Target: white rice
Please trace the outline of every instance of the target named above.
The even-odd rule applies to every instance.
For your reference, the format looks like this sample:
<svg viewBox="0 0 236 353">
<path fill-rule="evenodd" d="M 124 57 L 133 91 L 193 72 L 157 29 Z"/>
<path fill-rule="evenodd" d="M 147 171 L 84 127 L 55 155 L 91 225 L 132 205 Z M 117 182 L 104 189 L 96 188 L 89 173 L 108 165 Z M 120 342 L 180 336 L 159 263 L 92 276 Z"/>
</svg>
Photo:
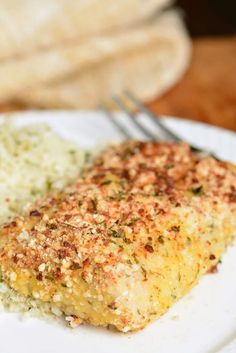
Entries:
<svg viewBox="0 0 236 353">
<path fill-rule="evenodd" d="M 24 127 L 16 128 L 13 122 L 9 122 L 5 121 L 0 127 L 0 223 L 5 221 L 16 213 L 23 211 L 26 206 L 44 193 L 52 189 L 61 188 L 67 183 L 75 178 L 79 173 L 80 169 L 84 162 L 85 152 L 72 143 L 63 139 L 54 132 L 45 124 L 29 125 Z"/>
</svg>

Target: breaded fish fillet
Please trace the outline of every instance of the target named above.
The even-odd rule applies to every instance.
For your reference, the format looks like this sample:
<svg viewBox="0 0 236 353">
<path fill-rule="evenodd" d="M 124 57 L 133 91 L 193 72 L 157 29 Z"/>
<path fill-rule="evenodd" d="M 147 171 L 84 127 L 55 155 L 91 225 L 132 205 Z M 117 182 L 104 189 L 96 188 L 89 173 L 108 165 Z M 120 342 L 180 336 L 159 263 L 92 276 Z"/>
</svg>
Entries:
<svg viewBox="0 0 236 353">
<path fill-rule="evenodd" d="M 102 153 L 75 183 L 59 193 L 50 195 L 34 204 L 27 215 L 15 218 L 11 223 L 4 225 L 0 231 L 0 265 L 2 281 L 23 296 L 36 298 L 42 302 L 52 303 L 67 316 L 95 325 L 112 326 L 123 332 L 142 329 L 153 319 L 161 316 L 174 302 L 180 298 L 196 284 L 201 276 L 216 265 L 236 232 L 236 168 L 228 163 L 217 161 L 210 157 L 200 157 L 193 153 L 186 144 L 178 144 L 130 141 L 118 146 L 110 147 Z"/>
</svg>

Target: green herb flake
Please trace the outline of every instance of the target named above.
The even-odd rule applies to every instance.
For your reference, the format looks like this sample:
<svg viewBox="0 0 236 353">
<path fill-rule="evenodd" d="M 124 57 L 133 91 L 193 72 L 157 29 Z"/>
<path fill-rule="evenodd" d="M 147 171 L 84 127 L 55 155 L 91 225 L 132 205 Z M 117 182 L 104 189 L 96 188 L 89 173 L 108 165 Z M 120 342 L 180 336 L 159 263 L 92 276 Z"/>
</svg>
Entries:
<svg viewBox="0 0 236 353">
<path fill-rule="evenodd" d="M 129 220 L 131 221 L 128 221 L 127 226 L 130 226 L 135 224 L 135 222 L 136 224 L 139 219 L 138 217 L 134 217 Z"/>
<path fill-rule="evenodd" d="M 53 181 L 48 180 L 47 179 L 46 185 L 46 189 L 48 192 L 52 190 L 52 185 L 53 187 L 52 182 Z"/>
<path fill-rule="evenodd" d="M 192 242 L 192 240 L 188 235 L 187 239 L 187 243 L 190 245 Z"/>
<path fill-rule="evenodd" d="M 190 190 L 192 193 L 193 194 L 197 196 L 201 196 L 203 193 L 204 192 L 203 187 L 201 184 L 200 186 L 191 188 Z"/>
<path fill-rule="evenodd" d="M 101 185 L 108 185 L 112 183 L 112 181 L 110 180 L 106 180 L 102 182 Z"/>
<path fill-rule="evenodd" d="M 91 159 L 91 152 L 87 151 L 86 150 L 84 157 L 86 163 L 88 163 Z"/>
<path fill-rule="evenodd" d="M 175 166 L 172 164 L 166 164 L 165 166 L 165 170 L 166 168 L 168 170 L 173 168 Z"/>
<path fill-rule="evenodd" d="M 171 231 L 175 232 L 179 232 L 180 230 L 180 226 L 172 226 L 171 229 Z"/>
<path fill-rule="evenodd" d="M 123 230 L 119 230 L 117 231 L 113 229 L 111 229 L 108 234 L 110 235 L 108 236 L 115 238 L 119 238 L 125 240 L 125 232 Z"/>
<path fill-rule="evenodd" d="M 91 202 L 93 207 L 93 211 L 96 212 L 97 212 L 97 203 L 98 205 L 97 199 L 91 199 Z"/>
<path fill-rule="evenodd" d="M 141 269 L 143 273 L 145 281 L 146 279 L 147 281 L 147 273 L 146 269 L 142 266 L 141 265 Z"/>
<path fill-rule="evenodd" d="M 158 242 L 161 244 L 164 244 L 164 237 L 163 236 L 159 236 L 158 238 Z"/>
<path fill-rule="evenodd" d="M 71 270 L 76 270 L 81 269 L 81 265 L 77 263 L 73 263 L 70 267 Z"/>
<path fill-rule="evenodd" d="M 119 191 L 116 196 L 116 198 L 115 196 L 116 200 L 120 201 L 125 198 L 125 193 L 123 191 Z"/>
</svg>

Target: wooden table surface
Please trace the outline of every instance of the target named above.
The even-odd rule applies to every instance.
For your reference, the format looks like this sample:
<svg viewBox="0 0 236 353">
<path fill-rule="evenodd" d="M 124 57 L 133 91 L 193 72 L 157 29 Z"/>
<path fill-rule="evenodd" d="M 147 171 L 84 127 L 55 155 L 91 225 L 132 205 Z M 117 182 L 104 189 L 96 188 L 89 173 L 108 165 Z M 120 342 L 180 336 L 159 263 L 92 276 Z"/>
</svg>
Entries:
<svg viewBox="0 0 236 353">
<path fill-rule="evenodd" d="M 178 116 L 194 120 L 198 120 L 230 129 L 236 131 L 236 36 L 232 37 L 194 39 L 193 44 L 193 54 L 191 66 L 182 80 L 170 91 L 161 98 L 149 104 L 149 106 L 155 113 Z"/>
</svg>

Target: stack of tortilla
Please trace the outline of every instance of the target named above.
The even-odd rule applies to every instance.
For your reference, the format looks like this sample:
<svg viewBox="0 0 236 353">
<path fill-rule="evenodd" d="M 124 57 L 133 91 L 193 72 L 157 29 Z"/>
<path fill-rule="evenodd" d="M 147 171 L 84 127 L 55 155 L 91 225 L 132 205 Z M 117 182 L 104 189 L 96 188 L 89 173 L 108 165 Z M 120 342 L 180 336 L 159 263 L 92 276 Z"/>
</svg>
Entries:
<svg viewBox="0 0 236 353">
<path fill-rule="evenodd" d="M 19 102 L 31 107 L 54 108 L 89 108 L 94 107 L 102 100 L 107 99 L 115 94 L 120 94 L 127 89 L 131 91 L 143 100 L 149 100 L 163 93 L 179 80 L 185 71 L 189 63 L 191 48 L 190 40 L 178 11 L 166 8 L 170 0 L 40 0 L 0 0 L 0 103 Z"/>
</svg>

